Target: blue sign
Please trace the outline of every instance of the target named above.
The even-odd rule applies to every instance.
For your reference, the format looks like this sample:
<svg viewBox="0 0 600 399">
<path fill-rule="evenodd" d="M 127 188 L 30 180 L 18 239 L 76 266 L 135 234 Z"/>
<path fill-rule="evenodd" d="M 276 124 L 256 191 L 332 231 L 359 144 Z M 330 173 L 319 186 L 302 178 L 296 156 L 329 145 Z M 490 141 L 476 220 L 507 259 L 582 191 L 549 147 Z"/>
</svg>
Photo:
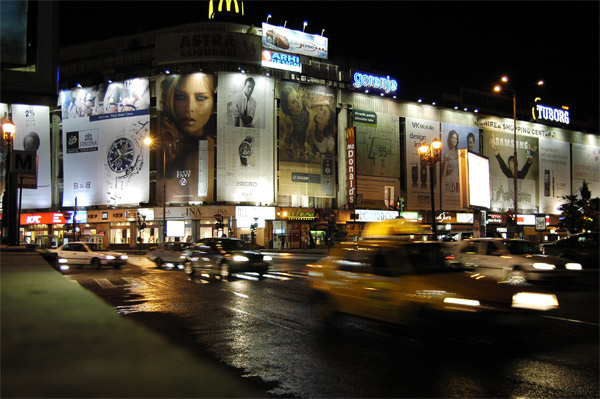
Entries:
<svg viewBox="0 0 600 399">
<path fill-rule="evenodd" d="M 385 77 L 380 77 L 373 75 L 356 71 L 351 71 L 352 82 L 354 87 L 358 89 L 364 88 L 365 89 L 375 89 L 385 91 L 385 93 L 389 93 L 394 92 L 398 89 L 398 85 L 397 80 L 391 79 L 389 75 Z"/>
</svg>

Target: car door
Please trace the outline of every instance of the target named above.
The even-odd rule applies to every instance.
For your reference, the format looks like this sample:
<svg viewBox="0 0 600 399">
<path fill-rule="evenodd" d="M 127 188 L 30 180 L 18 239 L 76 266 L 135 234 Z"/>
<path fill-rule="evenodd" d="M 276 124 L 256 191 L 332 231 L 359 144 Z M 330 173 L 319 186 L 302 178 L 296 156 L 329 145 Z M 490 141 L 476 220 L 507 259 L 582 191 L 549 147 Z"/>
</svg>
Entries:
<svg viewBox="0 0 600 399">
<path fill-rule="evenodd" d="M 364 292 L 367 288 L 366 282 L 371 278 L 372 270 L 372 263 L 365 251 L 344 251 L 341 255 L 331 260 L 337 268 L 331 274 L 329 284 L 330 292 L 338 306 L 340 311 L 351 314 L 368 317 L 368 313 L 366 306 L 366 293 Z"/>
<path fill-rule="evenodd" d="M 479 268 L 481 273 L 497 279 L 503 278 L 505 275 L 504 269 L 510 268 L 511 260 L 509 256 L 504 256 L 507 252 L 501 242 L 497 241 L 480 241 L 478 247 Z"/>
<path fill-rule="evenodd" d="M 475 240 L 467 240 L 460 244 L 459 247 L 457 257 L 460 262 L 465 266 L 470 267 L 479 267 L 480 265 L 479 243 Z"/>
</svg>

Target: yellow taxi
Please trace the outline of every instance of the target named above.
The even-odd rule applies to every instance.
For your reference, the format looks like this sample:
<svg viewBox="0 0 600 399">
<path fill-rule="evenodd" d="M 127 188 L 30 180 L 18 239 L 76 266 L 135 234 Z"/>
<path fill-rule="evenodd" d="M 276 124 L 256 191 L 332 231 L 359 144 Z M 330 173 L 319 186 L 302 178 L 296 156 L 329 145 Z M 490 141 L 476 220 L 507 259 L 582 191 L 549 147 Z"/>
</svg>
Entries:
<svg viewBox="0 0 600 399">
<path fill-rule="evenodd" d="M 411 324 L 425 315 L 453 312 L 472 313 L 490 312 L 495 313 L 541 311 L 547 311 L 559 307 L 556 295 L 544 293 L 504 284 L 480 274 L 447 264 L 443 243 L 418 241 L 407 239 L 373 238 L 362 241 L 341 243 L 331 251 L 329 255 L 316 263 L 307 265 L 310 284 L 314 294 L 314 308 L 317 318 L 325 322 L 331 322 L 339 313 L 399 324 Z"/>
</svg>

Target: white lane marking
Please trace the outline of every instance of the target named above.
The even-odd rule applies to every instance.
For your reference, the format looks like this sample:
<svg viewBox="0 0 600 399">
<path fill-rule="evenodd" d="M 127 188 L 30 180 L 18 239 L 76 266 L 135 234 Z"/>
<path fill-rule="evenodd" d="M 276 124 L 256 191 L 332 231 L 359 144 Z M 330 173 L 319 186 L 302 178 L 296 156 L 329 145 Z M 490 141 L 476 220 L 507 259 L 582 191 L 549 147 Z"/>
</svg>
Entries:
<svg viewBox="0 0 600 399">
<path fill-rule="evenodd" d="M 131 286 L 137 288 L 141 287 L 145 287 L 145 285 L 139 282 L 140 280 L 136 278 L 123 277 L 122 279 L 127 282 Z"/>
<path fill-rule="evenodd" d="M 584 324 L 594 326 L 600 326 L 600 324 L 596 323 L 579 320 L 574 319 L 570 319 L 559 317 L 554 316 L 540 315 L 540 317 L 564 321 L 574 323 Z"/>
<path fill-rule="evenodd" d="M 98 279 L 94 279 L 94 280 L 100 287 L 105 289 L 110 288 L 115 288 L 117 287 L 108 280 L 109 279 L 104 278 L 100 278 Z"/>
</svg>

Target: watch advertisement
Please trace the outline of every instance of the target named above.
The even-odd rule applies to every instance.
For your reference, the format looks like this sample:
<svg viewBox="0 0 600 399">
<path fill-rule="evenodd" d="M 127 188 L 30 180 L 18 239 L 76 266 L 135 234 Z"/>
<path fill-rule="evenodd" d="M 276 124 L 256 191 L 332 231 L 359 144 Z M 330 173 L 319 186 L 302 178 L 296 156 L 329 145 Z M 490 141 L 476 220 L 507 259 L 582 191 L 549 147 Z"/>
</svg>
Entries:
<svg viewBox="0 0 600 399">
<path fill-rule="evenodd" d="M 329 162 L 324 160 L 335 156 L 336 150 L 337 115 L 336 110 L 337 101 L 335 89 L 317 85 L 302 84 L 294 82 L 281 81 L 279 94 L 280 104 L 278 125 L 279 137 L 279 195 L 297 195 L 317 197 L 333 198 L 335 190 L 335 179 L 330 178 L 328 171 Z"/>
<path fill-rule="evenodd" d="M 13 146 L 13 150 L 32 151 L 36 152 L 37 160 L 37 179 L 32 179 L 34 187 L 37 180 L 37 188 L 23 188 L 21 198 L 21 209 L 51 208 L 51 173 L 50 124 L 49 107 L 45 106 L 41 106 L 17 104 L 13 104 L 11 108 L 12 110 L 12 119 L 16 128 Z M 22 179 L 24 182 L 31 179 Z M 21 179 L 17 179 L 19 185 Z"/>
<path fill-rule="evenodd" d="M 215 110 L 215 83 L 213 74 L 195 73 L 184 75 L 170 74 L 159 78 L 156 83 L 157 101 L 157 115 L 153 122 L 157 132 L 157 139 L 154 144 L 157 151 L 157 172 L 156 197 L 158 202 L 184 203 L 213 200 L 214 174 L 214 157 L 216 125 Z"/>
<path fill-rule="evenodd" d="M 442 147 L 440 163 L 440 188 L 442 195 L 442 205 L 441 209 L 448 210 L 462 210 L 460 198 L 459 177 L 459 162 L 458 149 L 464 149 L 477 153 L 479 152 L 479 128 L 454 124 L 442 123 L 441 126 L 442 135 L 441 139 L 442 143 Z"/>
<path fill-rule="evenodd" d="M 145 202 L 149 201 L 149 147 L 144 144 L 144 139 L 150 135 L 150 125 L 149 108 L 150 101 L 147 78 L 138 78 L 120 82 L 113 82 L 92 87 L 61 91 L 60 96 L 63 130 L 62 140 L 63 150 L 63 169 L 64 173 L 63 206 L 119 205 Z M 90 165 L 103 165 L 99 167 L 90 167 Z"/>
<path fill-rule="evenodd" d="M 274 121 L 274 79 L 264 76 L 239 73 L 218 73 L 219 82 L 217 112 L 217 139 L 219 144 L 217 148 L 217 197 L 218 201 L 269 203 L 274 203 Z"/>
<path fill-rule="evenodd" d="M 412 210 L 427 209 L 431 209 L 431 194 L 429 174 L 429 168 L 421 159 L 418 152 L 418 148 L 423 144 L 431 144 L 432 140 L 440 138 L 440 123 L 436 121 L 425 120 L 413 118 L 406 118 L 405 146 L 406 150 L 407 170 L 407 209 Z M 439 186 L 434 185 L 434 197 L 436 209 L 440 209 L 439 204 Z M 439 163 L 436 163 L 435 168 L 438 177 L 439 175 Z"/>
</svg>

